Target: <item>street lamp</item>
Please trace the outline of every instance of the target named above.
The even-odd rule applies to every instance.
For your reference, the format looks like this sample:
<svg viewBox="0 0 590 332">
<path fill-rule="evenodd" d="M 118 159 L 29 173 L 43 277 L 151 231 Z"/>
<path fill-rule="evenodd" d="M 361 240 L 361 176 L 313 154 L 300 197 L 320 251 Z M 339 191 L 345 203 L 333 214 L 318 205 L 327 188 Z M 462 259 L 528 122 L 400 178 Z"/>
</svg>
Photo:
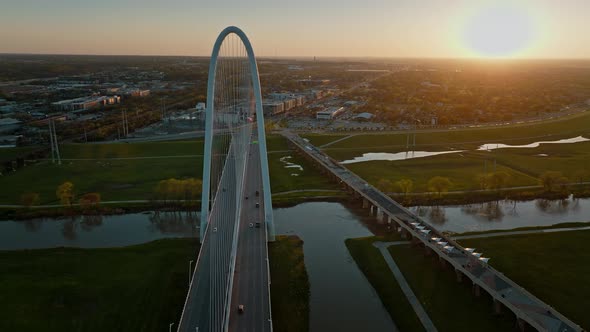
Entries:
<svg viewBox="0 0 590 332">
<path fill-rule="evenodd" d="M 190 260 L 189 265 L 189 286 L 191 285 L 192 279 L 192 266 L 193 260 Z"/>
<path fill-rule="evenodd" d="M 172 332 L 172 327 L 174 324 L 175 323 L 170 323 L 169 326 L 169 332 Z"/>
</svg>

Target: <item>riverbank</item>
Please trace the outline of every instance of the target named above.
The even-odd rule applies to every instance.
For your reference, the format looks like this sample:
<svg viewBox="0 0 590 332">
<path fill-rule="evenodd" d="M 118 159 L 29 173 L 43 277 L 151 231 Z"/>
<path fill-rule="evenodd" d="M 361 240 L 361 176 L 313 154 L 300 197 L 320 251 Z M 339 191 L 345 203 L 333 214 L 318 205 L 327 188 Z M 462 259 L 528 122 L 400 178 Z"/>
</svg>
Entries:
<svg viewBox="0 0 590 332">
<path fill-rule="evenodd" d="M 310 286 L 307 271 L 305 266 L 303 250 L 303 241 L 296 236 L 277 236 L 275 242 L 269 243 L 269 252 L 271 281 L 271 295 L 273 326 L 273 330 L 279 332 L 305 332 L 309 331 L 309 320 L 310 308 L 309 304 L 310 296 Z"/>
<path fill-rule="evenodd" d="M 188 288 L 188 263 L 198 251 L 198 241 L 194 239 L 165 239 L 144 244 L 120 248 L 91 249 L 67 248 L 9 251 L 0 251 L 0 311 L 3 317 L 0 321 L 0 330 L 5 331 L 141 331 L 166 331 L 169 324 L 178 320 Z"/>
<path fill-rule="evenodd" d="M 590 230 L 585 230 L 564 232 L 531 234 L 458 240 L 463 246 L 477 248 L 478 252 L 483 252 L 486 257 L 491 257 L 490 264 L 495 268 L 542 300 L 548 303 L 558 311 L 582 326 L 586 330 L 590 329 L 590 318 L 587 313 L 590 296 L 590 286 L 587 279 L 590 274 L 590 253 L 587 249 L 587 245 L 590 241 Z"/>
</svg>

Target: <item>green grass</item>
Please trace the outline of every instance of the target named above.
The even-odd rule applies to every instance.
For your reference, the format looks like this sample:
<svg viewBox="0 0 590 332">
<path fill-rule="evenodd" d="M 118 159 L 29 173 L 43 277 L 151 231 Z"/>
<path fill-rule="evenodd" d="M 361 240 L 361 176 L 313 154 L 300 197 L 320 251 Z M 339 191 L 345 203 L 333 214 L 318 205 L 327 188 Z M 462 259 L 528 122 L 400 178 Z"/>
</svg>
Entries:
<svg viewBox="0 0 590 332">
<path fill-rule="evenodd" d="M 306 135 L 301 135 L 301 137 L 308 139 L 310 143 L 318 147 L 332 142 L 345 137 L 349 135 L 326 134 L 304 134 Z"/>
<path fill-rule="evenodd" d="M 467 154 L 452 154 L 448 155 L 442 155 L 425 158 L 420 158 L 397 161 L 376 161 L 348 164 L 344 166 L 372 184 L 376 186 L 380 179 L 387 179 L 395 182 L 403 178 L 411 179 L 414 183 L 414 192 L 422 192 L 429 191 L 427 184 L 430 178 L 437 176 L 448 177 L 452 183 L 451 191 L 479 189 L 479 185 L 476 179 L 477 175 L 484 173 L 484 160 Z M 497 165 L 497 171 L 504 171 L 510 175 L 510 186 L 519 186 L 538 185 L 538 179 L 517 170 L 501 165 Z M 488 161 L 488 170 L 491 170 L 492 166 Z"/>
<path fill-rule="evenodd" d="M 0 148 L 0 162 L 1 162 L 9 160 L 13 160 L 18 157 L 23 156 L 24 156 L 28 153 L 38 148 L 39 147 L 17 147 L 13 148 Z"/>
<path fill-rule="evenodd" d="M 146 157 L 180 155 L 203 155 L 203 139 L 190 141 L 147 142 L 133 143 L 99 144 L 67 144 L 60 147 L 62 158 L 82 159 L 89 158 L 93 159 L 112 158 L 123 158 Z"/>
<path fill-rule="evenodd" d="M 457 233 L 452 235 L 455 236 L 478 235 L 484 234 L 497 233 L 513 232 L 518 231 L 543 230 L 548 229 L 571 228 L 575 228 L 586 227 L 590 226 L 590 222 L 566 222 L 547 226 L 536 226 L 522 227 L 510 229 L 502 229 L 492 230 L 477 232 L 471 232 Z"/>
<path fill-rule="evenodd" d="M 309 330 L 309 315 L 310 309 L 309 305 L 310 291 L 310 287 L 307 272 L 305 267 L 303 249 L 303 241 L 295 236 L 277 236 L 276 241 L 269 244 L 270 271 L 271 273 L 271 299 L 272 305 L 273 327 L 274 331 L 281 332 L 305 332 Z"/>
<path fill-rule="evenodd" d="M 549 139 L 568 138 L 579 135 L 590 135 L 590 111 L 575 116 L 567 117 L 561 120 L 516 126 L 502 127 L 497 128 L 491 127 L 486 128 L 430 132 L 421 132 L 416 135 L 416 144 L 423 146 L 440 146 L 445 147 L 453 146 L 457 148 L 473 148 L 485 143 L 528 144 L 536 141 Z M 330 146 L 327 150 L 331 150 L 339 148 L 367 148 L 382 147 L 381 152 L 397 152 L 405 150 L 407 137 L 405 133 L 397 134 L 372 134 L 358 135 Z M 333 140 L 339 139 L 333 136 Z"/>
<path fill-rule="evenodd" d="M 64 248 L 16 251 L 0 251 L 0 331 L 166 331 L 170 322 L 178 322 L 188 288 L 188 261 L 196 256 L 199 242 L 194 239 L 168 239 L 123 248 L 89 249 Z"/>
<path fill-rule="evenodd" d="M 468 282 L 457 284 L 454 270 L 442 269 L 437 266 L 438 260 L 430 256 L 425 256 L 422 248 L 413 247 L 409 245 L 390 246 L 389 251 L 420 302 L 439 331 L 509 331 L 514 329 L 514 319 L 511 314 L 505 313 L 499 316 L 493 314 L 493 309 L 491 300 L 485 296 L 477 297 L 473 296 L 471 286 Z"/>
<path fill-rule="evenodd" d="M 351 255 L 359 267 L 376 291 L 383 304 L 398 328 L 402 331 L 424 331 L 423 327 L 410 304 L 399 286 L 379 250 L 372 245 L 373 241 L 383 240 L 387 241 L 392 239 L 385 239 L 378 237 L 366 237 L 368 238 L 347 239 L 345 243 Z"/>
<path fill-rule="evenodd" d="M 178 158 L 139 160 L 68 161 L 64 161 L 60 167 L 47 162 L 24 168 L 1 178 L 0 202 L 7 204 L 19 204 L 20 194 L 30 191 L 40 193 L 40 204 L 57 203 L 55 192 L 57 186 L 66 181 L 71 181 L 75 187 L 75 191 L 79 194 L 87 192 L 99 192 L 103 201 L 114 200 L 125 200 L 150 199 L 158 182 L 170 178 L 184 178 L 189 177 L 200 178 L 202 173 L 202 158 L 198 157 L 191 158 Z"/>
<path fill-rule="evenodd" d="M 588 299 L 590 299 L 590 284 L 587 279 L 590 274 L 590 252 L 586 246 L 590 241 L 590 231 L 572 231 L 570 232 L 519 235 L 475 239 L 459 240 L 461 244 L 467 247 L 474 247 L 490 258 L 490 264 L 533 294 L 553 307 L 561 313 L 586 329 L 590 329 L 590 317 L 588 313 Z"/>
<path fill-rule="evenodd" d="M 89 192 L 99 192 L 103 201 L 150 199 L 158 182 L 170 178 L 186 178 L 191 177 L 200 179 L 202 175 L 202 157 L 182 157 L 182 156 L 202 154 L 202 143 L 198 141 L 175 141 L 165 142 L 105 144 L 71 144 L 62 146 L 62 157 L 72 159 L 100 159 L 98 160 L 64 160 L 61 166 L 54 165 L 46 161 L 22 169 L 4 176 L 0 177 L 0 204 L 19 204 L 21 194 L 28 192 L 36 192 L 40 194 L 40 204 L 57 203 L 55 192 L 57 186 L 66 181 L 73 183 L 78 194 Z M 272 191 L 277 192 L 304 189 L 338 189 L 313 168 L 309 162 L 293 153 L 285 152 L 268 154 Z M 286 139 L 281 136 L 269 136 L 269 151 L 281 151 L 288 150 Z M 303 172 L 286 168 L 279 158 L 290 155 L 294 157 L 289 161 L 303 166 Z M 167 157 L 148 159 L 107 159 L 111 158 L 124 158 L 155 157 L 158 156 L 180 156 L 176 158 Z M 292 172 L 299 176 L 291 176 Z"/>
</svg>

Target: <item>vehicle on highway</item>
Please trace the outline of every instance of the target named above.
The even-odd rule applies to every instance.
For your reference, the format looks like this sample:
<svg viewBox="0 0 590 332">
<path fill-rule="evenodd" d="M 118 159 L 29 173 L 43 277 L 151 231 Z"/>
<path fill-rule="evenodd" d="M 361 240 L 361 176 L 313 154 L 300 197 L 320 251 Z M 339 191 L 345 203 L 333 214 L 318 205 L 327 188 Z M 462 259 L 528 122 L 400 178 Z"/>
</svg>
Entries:
<svg viewBox="0 0 590 332">
<path fill-rule="evenodd" d="M 257 207 L 255 208 L 259 208 L 259 204 L 257 201 L 255 206 Z"/>
<path fill-rule="evenodd" d="M 256 222 L 256 228 L 260 228 L 260 224 L 262 224 L 260 222 Z"/>
<path fill-rule="evenodd" d="M 217 227 L 214 227 L 213 230 L 213 232 L 217 232 Z"/>
<path fill-rule="evenodd" d="M 255 193 L 255 194 L 258 198 L 259 195 L 259 193 L 258 189 Z"/>
<path fill-rule="evenodd" d="M 248 196 L 245 196 L 246 201 L 248 198 Z"/>
<path fill-rule="evenodd" d="M 244 312 L 244 306 L 243 304 L 239 304 L 238 307 L 238 311 L 240 314 Z"/>
<path fill-rule="evenodd" d="M 253 223 L 249 223 L 249 227 L 252 228 L 254 226 Z"/>
</svg>

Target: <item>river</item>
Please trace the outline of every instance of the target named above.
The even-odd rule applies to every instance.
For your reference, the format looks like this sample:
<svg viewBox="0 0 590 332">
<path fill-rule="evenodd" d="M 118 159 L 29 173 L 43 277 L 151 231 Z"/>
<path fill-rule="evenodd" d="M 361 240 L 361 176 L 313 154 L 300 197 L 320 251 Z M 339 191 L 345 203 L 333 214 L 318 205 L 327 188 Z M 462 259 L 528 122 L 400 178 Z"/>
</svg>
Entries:
<svg viewBox="0 0 590 332">
<path fill-rule="evenodd" d="M 560 200 L 553 200 L 539 199 L 528 201 L 511 201 L 505 200 L 474 204 L 464 205 L 436 206 L 419 206 L 410 208 L 411 211 L 417 213 L 438 230 L 458 233 L 470 231 L 484 231 L 533 226 L 547 226 L 559 223 L 570 222 L 590 222 L 590 198 L 574 199 L 571 195 L 568 199 Z"/>
<path fill-rule="evenodd" d="M 277 234 L 297 234 L 304 242 L 305 264 L 308 272 L 311 288 L 311 296 L 310 331 L 395 331 L 396 327 L 380 301 L 376 293 L 352 259 L 344 243 L 345 239 L 373 235 L 365 224 L 374 223 L 374 219 L 368 217 L 367 211 L 346 206 L 340 203 L 320 202 L 298 204 L 294 207 L 274 209 Z M 184 213 L 161 213 L 147 212 L 123 215 L 100 216 L 89 216 L 55 219 L 40 219 L 24 221 L 0 221 L 0 250 L 8 250 L 59 247 L 63 246 L 91 248 L 125 246 L 147 242 L 162 238 L 177 237 L 196 237 L 198 233 L 196 227 L 196 215 L 188 216 Z"/>
</svg>

